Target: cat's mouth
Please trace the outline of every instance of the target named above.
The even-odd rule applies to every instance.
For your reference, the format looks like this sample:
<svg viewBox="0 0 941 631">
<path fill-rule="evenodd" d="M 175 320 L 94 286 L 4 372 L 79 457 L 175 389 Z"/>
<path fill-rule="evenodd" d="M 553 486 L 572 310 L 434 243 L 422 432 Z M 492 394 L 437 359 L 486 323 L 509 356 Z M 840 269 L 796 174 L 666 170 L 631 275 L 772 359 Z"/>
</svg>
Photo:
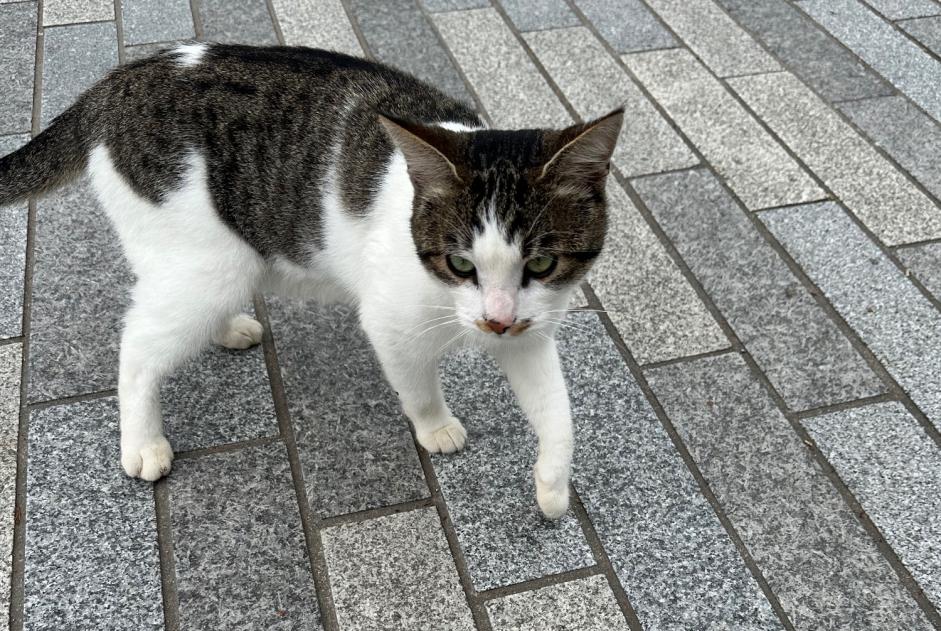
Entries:
<svg viewBox="0 0 941 631">
<path fill-rule="evenodd" d="M 527 330 L 533 323 L 532 319 L 527 319 L 514 322 L 511 326 L 507 326 L 493 320 L 478 319 L 474 321 L 477 328 L 486 333 L 493 333 L 497 335 L 503 335 L 518 336 Z"/>
</svg>

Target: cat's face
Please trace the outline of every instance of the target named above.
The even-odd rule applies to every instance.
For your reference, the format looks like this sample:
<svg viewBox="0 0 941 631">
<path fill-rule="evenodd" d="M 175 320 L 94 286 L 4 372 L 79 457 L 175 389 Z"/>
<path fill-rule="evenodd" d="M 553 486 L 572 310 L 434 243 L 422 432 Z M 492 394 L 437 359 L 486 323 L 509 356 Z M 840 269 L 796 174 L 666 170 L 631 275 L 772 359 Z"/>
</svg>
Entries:
<svg viewBox="0 0 941 631">
<path fill-rule="evenodd" d="M 571 293 L 603 248 L 607 219 L 604 189 L 608 164 L 622 121 L 622 112 L 616 111 L 599 120 L 558 131 L 529 130 L 457 132 L 382 118 L 384 125 L 405 156 L 415 191 L 411 230 L 418 255 L 426 269 L 448 288 L 461 323 L 488 334 L 514 337 L 560 321 Z"/>
</svg>

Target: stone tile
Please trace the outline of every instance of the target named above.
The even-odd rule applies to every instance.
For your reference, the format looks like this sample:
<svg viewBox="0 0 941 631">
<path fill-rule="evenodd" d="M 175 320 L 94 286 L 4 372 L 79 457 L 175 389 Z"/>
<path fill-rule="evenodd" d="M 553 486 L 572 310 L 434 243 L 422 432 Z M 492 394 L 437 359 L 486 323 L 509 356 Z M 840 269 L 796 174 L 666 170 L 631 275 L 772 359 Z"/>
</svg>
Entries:
<svg viewBox="0 0 941 631">
<path fill-rule="evenodd" d="M 941 316 L 930 303 L 881 252 L 838 206 L 831 203 L 770 211 L 762 214 L 762 220 L 820 288 L 848 324 L 859 333 L 861 338 L 924 413 L 937 425 L 941 425 L 941 388 L 936 377 L 941 371 Z"/>
<path fill-rule="evenodd" d="M 616 52 L 624 53 L 673 47 L 678 45 L 676 40 L 641 0 L 575 0 L 575 3 L 585 16 L 592 22 L 599 33 Z"/>
<path fill-rule="evenodd" d="M 203 39 L 210 41 L 256 45 L 274 45 L 278 43 L 272 20 L 267 7 L 266 0 L 202 0 L 199 4 L 199 13 L 203 26 Z"/>
<path fill-rule="evenodd" d="M 908 20 L 898 22 L 897 24 L 917 40 L 937 55 L 941 56 L 941 17 L 930 17 L 918 19 Z"/>
<path fill-rule="evenodd" d="M 189 0 L 122 0 L 124 45 L 131 45 L 191 38 L 195 37 L 192 12 Z"/>
<path fill-rule="evenodd" d="M 785 151 L 695 58 L 685 49 L 670 50 L 625 55 L 623 59 L 678 124 L 681 129 L 698 147 L 750 209 L 755 209 L 822 199 L 824 195 L 807 174 L 789 157 Z"/>
<path fill-rule="evenodd" d="M 941 496 L 937 493 L 941 485 L 941 456 L 935 443 L 899 402 L 890 402 L 847 410 L 805 420 L 804 424 L 822 451 L 915 578 L 935 605 L 941 604 Z"/>
<path fill-rule="evenodd" d="M 872 71 L 865 67 L 855 55 L 846 49 L 792 4 L 778 0 L 715 0 L 759 40 L 765 44 L 793 73 L 800 77 L 828 101 L 836 101 L 888 95 L 894 92 L 893 88 Z"/>
<path fill-rule="evenodd" d="M 73 104 L 80 94 L 99 80 L 113 67 L 118 64 L 117 37 L 114 21 L 48 28 L 44 30 L 43 49 L 44 56 L 42 94 L 42 126 L 46 127 L 53 118 Z"/>
<path fill-rule="evenodd" d="M 896 249 L 895 253 L 910 272 L 937 298 L 941 299 L 941 243 L 934 242 Z"/>
<path fill-rule="evenodd" d="M 518 29 L 523 32 L 570 27 L 581 25 L 580 20 L 564 0 L 502 0 L 502 6 Z"/>
<path fill-rule="evenodd" d="M 941 127 L 902 96 L 863 100 L 840 104 L 840 109 L 879 146 L 885 151 L 937 198 L 941 198 L 941 171 L 936 166 L 941 163 Z"/>
<path fill-rule="evenodd" d="M 173 48 L 178 43 L 174 42 L 160 42 L 130 46 L 125 46 L 124 50 L 125 56 L 125 63 L 129 63 L 137 60 L 146 58 L 154 55 L 162 50 Z"/>
<path fill-rule="evenodd" d="M 920 48 L 892 26 L 856 0 L 804 0 L 800 6 L 845 45 L 891 82 L 935 119 L 941 121 L 941 92 L 936 88 L 941 82 L 941 62 Z"/>
<path fill-rule="evenodd" d="M 929 622 L 836 490 L 815 462 L 812 455 L 739 355 L 731 354 L 648 370 L 647 379 L 718 499 L 793 624 L 797 629 L 930 629 Z"/>
<path fill-rule="evenodd" d="M 20 343 L 0 346 L 0 611 L 8 613 L 10 605 L 10 581 L 12 566 L 12 560 L 17 462 L 17 445 L 19 429 L 20 394 L 22 351 Z M 7 620 L 1 620 L 0 628 L 7 629 Z"/>
<path fill-rule="evenodd" d="M 24 2 L 0 7 L 0 89 L 5 97 L 0 100 L 0 134 L 11 134 L 30 131 L 32 110 L 37 21 L 37 4 L 33 2 Z"/>
<path fill-rule="evenodd" d="M 92 22 L 114 20 L 114 2 L 110 0 L 43 0 L 43 25 L 47 26 L 74 23 Z"/>
<path fill-rule="evenodd" d="M 421 0 L 424 5 L 429 11 L 434 12 L 454 11 L 461 10 L 483 8 L 491 6 L 490 0 Z"/>
<path fill-rule="evenodd" d="M 358 318 L 352 309 L 341 306 L 323 307 L 311 302 L 270 299 L 270 316 L 309 498 L 312 510 L 323 518 L 423 498 L 429 495 L 407 420 L 402 412 L 396 396 L 386 382 L 372 349 L 358 325 Z"/>
<path fill-rule="evenodd" d="M 737 78 L 729 81 L 730 85 L 791 149 L 813 170 L 862 222 L 887 244 L 892 245 L 941 237 L 941 210 L 827 105 L 794 77 L 786 73 L 779 74 Z"/>
<path fill-rule="evenodd" d="M 752 225 L 745 210 L 740 208 L 715 177 L 702 169 L 634 180 L 634 186 L 660 225 L 753 357 L 792 410 L 801 410 L 875 395 L 884 391 L 884 386 L 849 342 L 790 271 L 785 263 Z"/>
<path fill-rule="evenodd" d="M 377 59 L 404 70 L 438 87 L 450 95 L 466 102 L 471 102 L 471 98 L 464 84 L 430 25 L 414 0 L 389 0 L 379 3 L 368 0 L 352 0 L 349 4 L 369 46 Z"/>
<path fill-rule="evenodd" d="M 660 15 L 679 37 L 683 39 L 702 61 L 720 77 L 780 70 L 780 65 L 725 13 L 711 0 L 647 0 L 647 4 Z"/>
<path fill-rule="evenodd" d="M 26 242 L 28 210 L 26 202 L 12 205 L 0 206 L 0 339 L 19 336 L 22 332 L 23 298 L 24 290 Z M 30 137 L 27 133 L 13 136 L 0 136 L 0 156 L 10 153 L 29 141 Z"/>
<path fill-rule="evenodd" d="M 618 106 L 624 106 L 626 123 L 623 127 L 612 161 L 622 174 L 629 176 L 688 167 L 697 164 L 698 160 L 691 150 L 630 79 L 626 73 L 585 27 L 526 34 L 526 41 L 569 102 L 583 119 L 588 119 L 605 114 Z"/>
<path fill-rule="evenodd" d="M 297 46 L 306 46 L 334 50 L 353 55 L 362 56 L 363 52 L 344 8 L 341 0 L 272 0 L 272 6 L 276 15 L 286 45 Z"/>
<path fill-rule="evenodd" d="M 934 16 L 941 15 L 941 5 L 934 0 L 867 0 L 867 4 L 873 9 L 889 19 L 894 20 L 927 16 Z"/>
<path fill-rule="evenodd" d="M 635 359 L 642 364 L 661 361 L 718 350 L 729 346 L 729 341 L 639 212 L 618 184 L 611 182 L 608 187 L 609 223 L 605 251 L 591 273 L 591 285 Z"/>
<path fill-rule="evenodd" d="M 587 578 L 546 587 L 533 591 L 508 596 L 485 602 L 494 631 L 567 631 L 575 629 L 582 631 L 627 631 L 629 627 L 604 576 L 596 575 Z"/>
<path fill-rule="evenodd" d="M 107 617 L 107 628 L 118 631 L 163 630 L 164 626 L 152 483 L 126 477 L 119 463 L 118 406 L 115 397 L 51 407 L 31 412 L 29 420 L 23 628 L 32 631 L 101 628 L 102 618 Z"/>
<path fill-rule="evenodd" d="M 496 128 L 561 127 L 572 123 L 570 117 L 498 13 L 492 9 L 475 10 L 436 14 L 434 19 L 442 36 L 482 102 Z"/>
<path fill-rule="evenodd" d="M 383 631 L 393 628 L 431 630 L 472 631 L 475 627 L 435 508 L 425 508 L 326 529 L 322 533 L 326 559 L 330 574 L 332 594 L 341 628 L 365 631 Z"/>
<path fill-rule="evenodd" d="M 271 629 L 311 630 L 322 629 L 315 590 L 286 450 L 281 442 L 268 445 L 175 462 L 173 475 L 169 477 L 169 501 L 181 629 L 223 628 L 236 630 Z"/>
</svg>

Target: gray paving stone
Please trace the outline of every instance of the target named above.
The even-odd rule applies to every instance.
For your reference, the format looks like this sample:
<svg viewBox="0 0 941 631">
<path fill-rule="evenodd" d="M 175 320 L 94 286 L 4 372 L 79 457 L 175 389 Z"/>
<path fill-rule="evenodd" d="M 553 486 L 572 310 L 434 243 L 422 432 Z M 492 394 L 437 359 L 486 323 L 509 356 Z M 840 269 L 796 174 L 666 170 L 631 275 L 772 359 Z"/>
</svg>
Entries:
<svg viewBox="0 0 941 631">
<path fill-rule="evenodd" d="M 891 20 L 928 16 L 935 16 L 941 14 L 941 5 L 933 0 L 866 0 L 867 4 L 876 11 L 880 13 L 885 17 Z"/>
<path fill-rule="evenodd" d="M 580 20 L 564 0 L 502 0 L 502 5 L 508 15 L 519 30 L 524 32 L 577 26 L 581 24 Z"/>
<path fill-rule="evenodd" d="M 903 97 L 898 96 L 841 103 L 839 108 L 880 147 L 885 151 L 937 198 L 941 198 L 941 170 L 937 169 L 941 161 L 941 127 L 929 117 Z"/>
<path fill-rule="evenodd" d="M 560 127 L 572 123 L 570 117 L 498 13 L 492 9 L 475 10 L 435 14 L 434 19 L 443 38 L 475 90 L 495 127 L 506 128 Z"/>
<path fill-rule="evenodd" d="M 797 629 L 927 629 L 931 626 L 846 504 L 816 463 L 813 457 L 739 355 L 731 354 L 648 370 L 649 383 L 685 442 L 691 454 L 794 625 Z"/>
<path fill-rule="evenodd" d="M 864 66 L 856 56 L 841 45 L 792 4 L 778 0 L 715 0 L 757 38 L 761 41 L 794 73 L 805 81 L 829 102 L 889 95 L 894 92 L 893 88 L 876 74 Z"/>
<path fill-rule="evenodd" d="M 593 24 L 600 34 L 616 52 L 624 53 L 673 47 L 678 45 L 676 39 L 657 19 L 641 0 L 575 0 L 575 4 Z"/>
<path fill-rule="evenodd" d="M 34 67 L 36 46 L 35 41 L 37 25 L 37 6 L 35 2 L 25 2 L 0 7 L 0 88 L 5 96 L 0 101 L 0 134 L 11 134 L 30 131 L 31 127 Z"/>
<path fill-rule="evenodd" d="M 423 498 L 429 495 L 412 437 L 396 396 L 386 382 L 370 345 L 359 329 L 355 312 L 343 306 L 324 307 L 300 301 L 270 299 L 270 315 L 307 490 L 312 510 L 323 518 Z"/>
<path fill-rule="evenodd" d="M 44 28 L 43 50 L 44 60 L 42 80 L 42 127 L 46 127 L 53 118 L 73 104 L 81 93 L 103 77 L 110 69 L 118 64 L 117 37 L 114 21 Z"/>
<path fill-rule="evenodd" d="M 849 342 L 790 271 L 785 263 L 757 231 L 749 219 L 715 177 L 703 169 L 643 178 L 633 183 L 660 225 L 753 357 L 792 410 L 801 410 L 875 395 L 884 391 L 884 386 Z"/>
<path fill-rule="evenodd" d="M 123 0 L 122 5 L 124 45 L 131 45 L 191 38 L 195 37 L 192 12 L 189 0 Z"/>
<path fill-rule="evenodd" d="M 73 23 L 92 22 L 114 20 L 114 2 L 110 0 L 43 0 L 43 25 L 47 26 Z"/>
<path fill-rule="evenodd" d="M 935 605 L 941 604 L 941 496 L 937 493 L 941 485 L 941 455 L 935 443 L 899 402 L 889 402 L 837 412 L 803 421 L 819 447 L 918 582 Z"/>
<path fill-rule="evenodd" d="M 941 299 L 941 243 L 934 242 L 896 249 L 896 254 L 910 272 L 914 274 L 921 283 L 937 298 Z"/>
<path fill-rule="evenodd" d="M 0 339 L 19 336 L 22 332 L 23 298 L 24 290 L 26 242 L 28 209 L 26 202 L 12 205 L 0 206 Z M 27 134 L 11 136 L 0 136 L 0 156 L 10 153 L 29 141 L 31 137 Z"/>
<path fill-rule="evenodd" d="M 340 0 L 271 0 L 286 45 L 315 47 L 333 50 L 353 55 L 362 56 L 363 52 L 344 8 Z"/>
<path fill-rule="evenodd" d="M 389 629 L 472 631 L 475 627 L 435 508 L 425 508 L 356 523 L 330 528 L 323 531 L 324 548 L 331 581 L 331 587 L 340 628 L 366 631 L 385 631 Z"/>
<path fill-rule="evenodd" d="M 202 0 L 199 4 L 199 13 L 203 26 L 203 39 L 210 41 L 257 45 L 273 45 L 278 44 L 272 20 L 267 7 L 266 0 Z"/>
<path fill-rule="evenodd" d="M 839 207 L 831 203 L 770 211 L 762 214 L 762 219 L 828 298 L 847 323 L 858 332 L 861 338 L 924 413 L 937 425 L 941 425 L 941 388 L 936 377 L 941 371 L 941 316 L 930 303 L 881 252 Z"/>
<path fill-rule="evenodd" d="M 941 56 L 941 17 L 928 17 L 926 18 L 916 19 L 901 21 L 896 24 L 902 28 L 917 40 L 937 55 Z"/>
<path fill-rule="evenodd" d="M 454 11 L 470 9 L 483 8 L 491 6 L 490 0 L 421 0 L 424 5 L 429 11 L 434 12 Z"/>
<path fill-rule="evenodd" d="M 925 240 L 941 236 L 941 210 L 825 103 L 789 73 L 770 74 L 729 80 L 730 85 L 771 128 L 878 237 L 890 245 Z"/>
<path fill-rule="evenodd" d="M 688 167 L 698 163 L 698 159 L 601 44 L 585 27 L 570 28 L 526 34 L 526 41 L 569 102 L 584 120 L 605 114 L 620 105 L 625 108 L 626 123 L 623 127 L 612 160 L 622 174 L 629 176 Z"/>
<path fill-rule="evenodd" d="M 169 498 L 181 629 L 220 628 L 247 631 L 258 629 L 311 630 L 322 629 L 315 590 L 286 450 L 281 442 L 189 460 L 177 460 L 169 484 Z"/>
<path fill-rule="evenodd" d="M 368 0 L 351 0 L 349 4 L 372 52 L 380 60 L 407 71 L 440 88 L 450 95 L 466 102 L 471 102 L 471 98 L 435 33 L 414 0 L 389 0 L 379 3 Z"/>
<path fill-rule="evenodd" d="M 892 26 L 856 0 L 805 0 L 799 5 L 837 38 L 937 120 L 941 121 L 941 92 L 936 88 L 941 82 L 941 62 L 920 48 Z"/>
<path fill-rule="evenodd" d="M 119 631 L 157 630 L 164 628 L 155 514 L 152 485 L 126 476 L 119 464 L 118 406 L 115 397 L 51 407 L 31 412 L 29 419 L 23 628 L 28 631 L 98 630 L 107 618 L 107 628 Z"/>
<path fill-rule="evenodd" d="M 623 340 L 637 361 L 644 364 L 708 352 L 728 347 L 729 341 L 642 216 L 618 184 L 611 182 L 608 187 L 609 223 L 605 251 L 591 272 L 590 282 Z"/>
<path fill-rule="evenodd" d="M 750 209 L 756 209 L 822 199 L 824 194 L 804 171 L 789 157 L 785 151 L 759 124 L 689 52 L 684 48 L 626 55 L 622 58 L 684 132 L 698 147 Z"/>
<path fill-rule="evenodd" d="M 493 600 L 487 601 L 486 605 L 494 631 L 568 631 L 576 629 L 580 631 L 627 631 L 629 627 L 604 576 L 597 575 L 586 578 L 542 588 L 535 591 L 516 594 Z"/>
<path fill-rule="evenodd" d="M 10 583 L 12 564 L 17 458 L 17 446 L 19 427 L 20 395 L 22 351 L 20 343 L 0 346 L 0 611 L 5 612 L 9 611 Z M 7 621 L 0 619 L 0 628 L 7 630 Z"/>
<path fill-rule="evenodd" d="M 160 42 L 130 46 L 124 46 L 125 59 L 125 63 L 127 63 L 152 56 L 162 50 L 167 49 L 174 48 L 177 42 Z"/>
<path fill-rule="evenodd" d="M 648 5 L 661 16 L 664 20 L 689 46 L 708 67 L 721 77 L 779 70 L 780 66 L 771 56 L 758 45 L 750 35 L 739 26 L 711 0 L 647 0 Z"/>
</svg>

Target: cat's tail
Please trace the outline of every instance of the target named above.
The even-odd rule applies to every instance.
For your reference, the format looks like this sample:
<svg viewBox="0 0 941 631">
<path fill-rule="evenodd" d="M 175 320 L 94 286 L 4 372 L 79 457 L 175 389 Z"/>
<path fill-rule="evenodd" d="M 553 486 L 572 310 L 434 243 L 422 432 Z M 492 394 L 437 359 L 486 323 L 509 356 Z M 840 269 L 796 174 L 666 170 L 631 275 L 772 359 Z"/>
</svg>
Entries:
<svg viewBox="0 0 941 631">
<path fill-rule="evenodd" d="M 86 166 L 88 158 L 88 139 L 83 130 L 81 103 L 77 103 L 60 115 L 43 131 L 19 150 L 0 158 L 0 206 L 20 201 L 28 197 L 42 194 L 65 184 L 75 178 Z"/>
</svg>

